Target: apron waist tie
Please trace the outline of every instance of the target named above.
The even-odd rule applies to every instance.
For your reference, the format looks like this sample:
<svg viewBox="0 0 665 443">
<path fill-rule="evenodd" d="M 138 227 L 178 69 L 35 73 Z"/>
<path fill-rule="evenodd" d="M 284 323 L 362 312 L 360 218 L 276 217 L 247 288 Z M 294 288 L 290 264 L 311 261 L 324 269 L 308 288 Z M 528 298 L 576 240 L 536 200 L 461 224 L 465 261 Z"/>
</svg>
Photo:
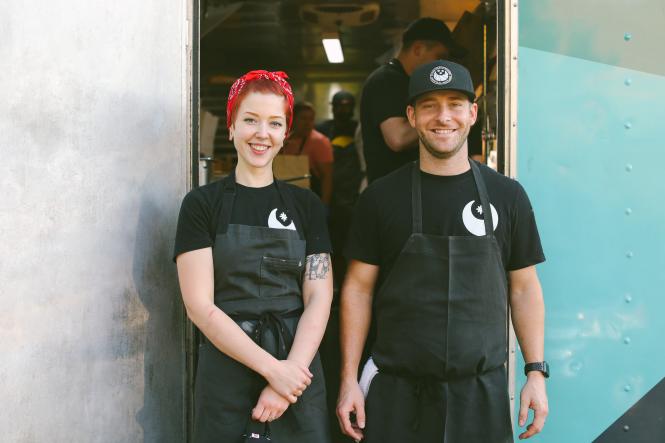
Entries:
<svg viewBox="0 0 665 443">
<path fill-rule="evenodd" d="M 275 357 L 279 360 L 285 360 L 288 356 L 288 352 L 293 342 L 293 337 L 290 332 L 281 315 L 274 312 L 265 312 L 259 316 L 257 324 L 254 331 L 254 340 L 260 347 L 265 349 L 265 332 L 269 330 L 272 334 L 274 341 L 276 353 Z"/>
<path fill-rule="evenodd" d="M 445 390 L 444 384 L 451 381 L 459 380 L 476 377 L 483 374 L 493 371 L 501 367 L 499 367 L 487 370 L 477 374 L 468 374 L 451 376 L 443 379 L 432 376 L 416 376 L 404 373 L 404 372 L 387 368 L 379 368 L 379 372 L 383 373 L 406 380 L 413 386 L 415 393 L 417 404 L 416 413 L 411 428 L 415 431 L 419 429 L 421 422 L 421 418 L 426 411 L 428 406 L 434 405 L 441 406 L 443 410 L 445 420 L 445 400 L 442 391 Z"/>
<path fill-rule="evenodd" d="M 233 316 L 234 320 L 239 321 L 249 320 L 257 322 L 254 330 L 252 334 L 252 338 L 261 348 L 266 349 L 266 332 L 270 331 L 274 340 L 275 350 L 275 357 L 279 360 L 286 360 L 294 339 L 294 338 L 284 320 L 286 318 L 299 317 L 302 312 L 300 309 L 284 314 L 272 311 L 265 312 L 261 314 L 253 315 L 243 315 Z M 285 414 L 284 418 L 290 419 L 292 426 L 297 430 L 301 430 L 306 422 L 306 418 L 301 416 L 301 408 L 302 402 L 298 402 L 290 405 Z M 261 390 L 265 387 L 265 381 L 256 373 L 256 398 L 260 395 Z"/>
<path fill-rule="evenodd" d="M 412 423 L 412 429 L 416 432 L 419 428 L 421 423 L 421 419 L 428 406 L 438 403 L 442 405 L 444 401 L 441 392 L 443 385 L 447 380 L 443 380 L 432 376 L 416 376 L 405 373 L 399 370 L 395 370 L 391 368 L 379 368 L 379 373 L 382 373 L 405 380 L 413 387 L 415 394 L 417 404 L 416 409 L 416 413 Z"/>
<path fill-rule="evenodd" d="M 296 310 L 286 313 L 282 313 L 273 311 L 269 311 L 259 314 L 239 314 L 231 316 L 234 321 L 238 322 L 247 321 L 256 322 L 250 336 L 258 346 L 264 349 L 269 348 L 266 339 L 266 332 L 270 331 L 274 342 L 275 358 L 282 360 L 286 359 L 293 342 L 294 338 L 284 320 L 286 318 L 300 317 L 302 310 Z"/>
<path fill-rule="evenodd" d="M 428 406 L 434 404 L 438 400 L 442 400 L 439 387 L 442 383 L 441 381 L 430 377 L 419 377 L 413 382 L 417 403 L 416 415 L 413 422 L 412 427 L 415 432 L 419 429 L 422 417 L 426 411 Z"/>
</svg>

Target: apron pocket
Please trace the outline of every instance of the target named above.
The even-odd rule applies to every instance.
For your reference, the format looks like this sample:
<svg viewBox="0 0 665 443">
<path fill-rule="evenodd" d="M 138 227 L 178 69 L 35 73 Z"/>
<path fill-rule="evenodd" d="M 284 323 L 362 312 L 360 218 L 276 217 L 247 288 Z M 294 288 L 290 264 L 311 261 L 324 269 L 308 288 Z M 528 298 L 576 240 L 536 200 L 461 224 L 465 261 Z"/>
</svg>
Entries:
<svg viewBox="0 0 665 443">
<path fill-rule="evenodd" d="M 262 259 L 262 267 L 266 266 L 267 267 L 277 270 L 287 271 L 300 272 L 302 265 L 302 260 L 297 259 L 285 258 L 280 258 L 264 256 Z"/>
<path fill-rule="evenodd" d="M 260 297 L 264 298 L 277 297 L 287 295 L 300 294 L 300 283 L 303 266 L 303 261 L 299 259 L 269 257 L 265 256 L 261 258 L 260 275 Z"/>
</svg>

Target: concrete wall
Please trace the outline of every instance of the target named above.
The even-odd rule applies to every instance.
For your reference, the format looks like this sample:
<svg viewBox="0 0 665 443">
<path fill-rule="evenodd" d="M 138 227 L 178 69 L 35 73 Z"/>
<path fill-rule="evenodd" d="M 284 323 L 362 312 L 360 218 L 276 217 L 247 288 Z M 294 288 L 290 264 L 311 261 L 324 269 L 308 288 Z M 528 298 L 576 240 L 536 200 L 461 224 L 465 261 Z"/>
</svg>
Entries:
<svg viewBox="0 0 665 443">
<path fill-rule="evenodd" d="M 170 258 L 179 202 L 187 189 L 189 164 L 187 99 L 186 0 L 157 0 L 98 2 L 83 0 L 27 2 L 3 2 L 0 18 L 0 153 L 0 251 L 0 429 L 2 442 L 180 442 L 184 440 L 183 409 L 183 315 L 174 268 Z"/>
</svg>

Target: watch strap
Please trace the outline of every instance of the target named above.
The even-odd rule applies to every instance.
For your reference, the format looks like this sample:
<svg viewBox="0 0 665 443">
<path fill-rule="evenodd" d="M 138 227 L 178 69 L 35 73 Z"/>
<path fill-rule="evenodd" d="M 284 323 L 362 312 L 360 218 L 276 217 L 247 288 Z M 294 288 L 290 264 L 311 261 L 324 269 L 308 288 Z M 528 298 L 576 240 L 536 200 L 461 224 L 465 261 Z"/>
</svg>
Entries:
<svg viewBox="0 0 665 443">
<path fill-rule="evenodd" d="M 546 361 L 537 362 L 527 363 L 524 368 L 525 375 L 532 371 L 538 371 L 543 374 L 545 378 L 549 378 L 549 366 Z"/>
</svg>

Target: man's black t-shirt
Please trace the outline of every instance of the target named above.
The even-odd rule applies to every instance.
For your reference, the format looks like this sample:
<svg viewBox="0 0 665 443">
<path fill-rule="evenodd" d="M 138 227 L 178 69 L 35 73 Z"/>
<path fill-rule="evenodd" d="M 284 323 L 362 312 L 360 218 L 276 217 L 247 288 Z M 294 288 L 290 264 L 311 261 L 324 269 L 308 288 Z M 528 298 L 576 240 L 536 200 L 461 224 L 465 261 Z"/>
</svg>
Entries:
<svg viewBox="0 0 665 443">
<path fill-rule="evenodd" d="M 331 143 L 337 136 L 345 136 L 354 137 L 358 122 L 352 119 L 346 122 L 338 123 L 333 119 L 327 119 L 315 125 L 315 129 L 323 134 L 331 140 Z"/>
<path fill-rule="evenodd" d="M 409 78 L 400 62 L 396 59 L 392 59 L 386 64 L 376 69 L 368 78 L 363 87 L 360 105 L 360 115 L 364 154 L 366 159 L 368 180 L 370 183 L 379 178 L 384 176 L 405 164 L 416 159 L 418 150 L 414 148 L 403 152 L 394 152 L 386 144 L 380 128 L 381 123 L 391 117 L 406 117 Z"/>
<path fill-rule="evenodd" d="M 357 205 L 345 253 L 348 258 L 380 266 L 379 277 L 376 288 L 384 281 L 412 231 L 411 178 L 411 163 L 371 184 L 361 195 Z M 545 261 L 532 207 L 524 189 L 517 181 L 504 176 L 485 166 L 478 164 L 488 191 L 495 229 L 495 235 L 502 253 L 504 267 L 507 271 L 520 269 Z M 471 169 L 463 174 L 452 176 L 438 176 L 421 172 L 422 186 L 423 230 L 425 234 L 452 236 L 484 235 L 484 224 L 480 202 Z"/>
<path fill-rule="evenodd" d="M 330 139 L 333 149 L 334 158 L 333 171 L 333 190 L 331 206 L 337 208 L 343 207 L 352 209 L 357 200 L 363 176 L 359 155 L 357 151 L 354 137 L 358 122 L 354 120 L 339 122 L 332 120 L 327 120 L 317 125 L 316 129 Z"/>
<path fill-rule="evenodd" d="M 303 232 L 306 243 L 306 254 L 330 253 L 331 249 L 328 232 L 324 207 L 319 198 L 309 190 L 289 184 L 285 184 L 291 191 L 295 208 L 286 208 L 274 183 L 265 187 L 253 188 L 237 184 L 236 194 L 230 223 L 279 229 L 290 229 Z M 185 197 L 182 203 L 179 216 L 173 257 L 189 251 L 213 246 L 219 229 L 224 190 L 223 179 L 190 191 Z M 288 209 L 295 211 L 296 217 L 290 216 Z"/>
</svg>

